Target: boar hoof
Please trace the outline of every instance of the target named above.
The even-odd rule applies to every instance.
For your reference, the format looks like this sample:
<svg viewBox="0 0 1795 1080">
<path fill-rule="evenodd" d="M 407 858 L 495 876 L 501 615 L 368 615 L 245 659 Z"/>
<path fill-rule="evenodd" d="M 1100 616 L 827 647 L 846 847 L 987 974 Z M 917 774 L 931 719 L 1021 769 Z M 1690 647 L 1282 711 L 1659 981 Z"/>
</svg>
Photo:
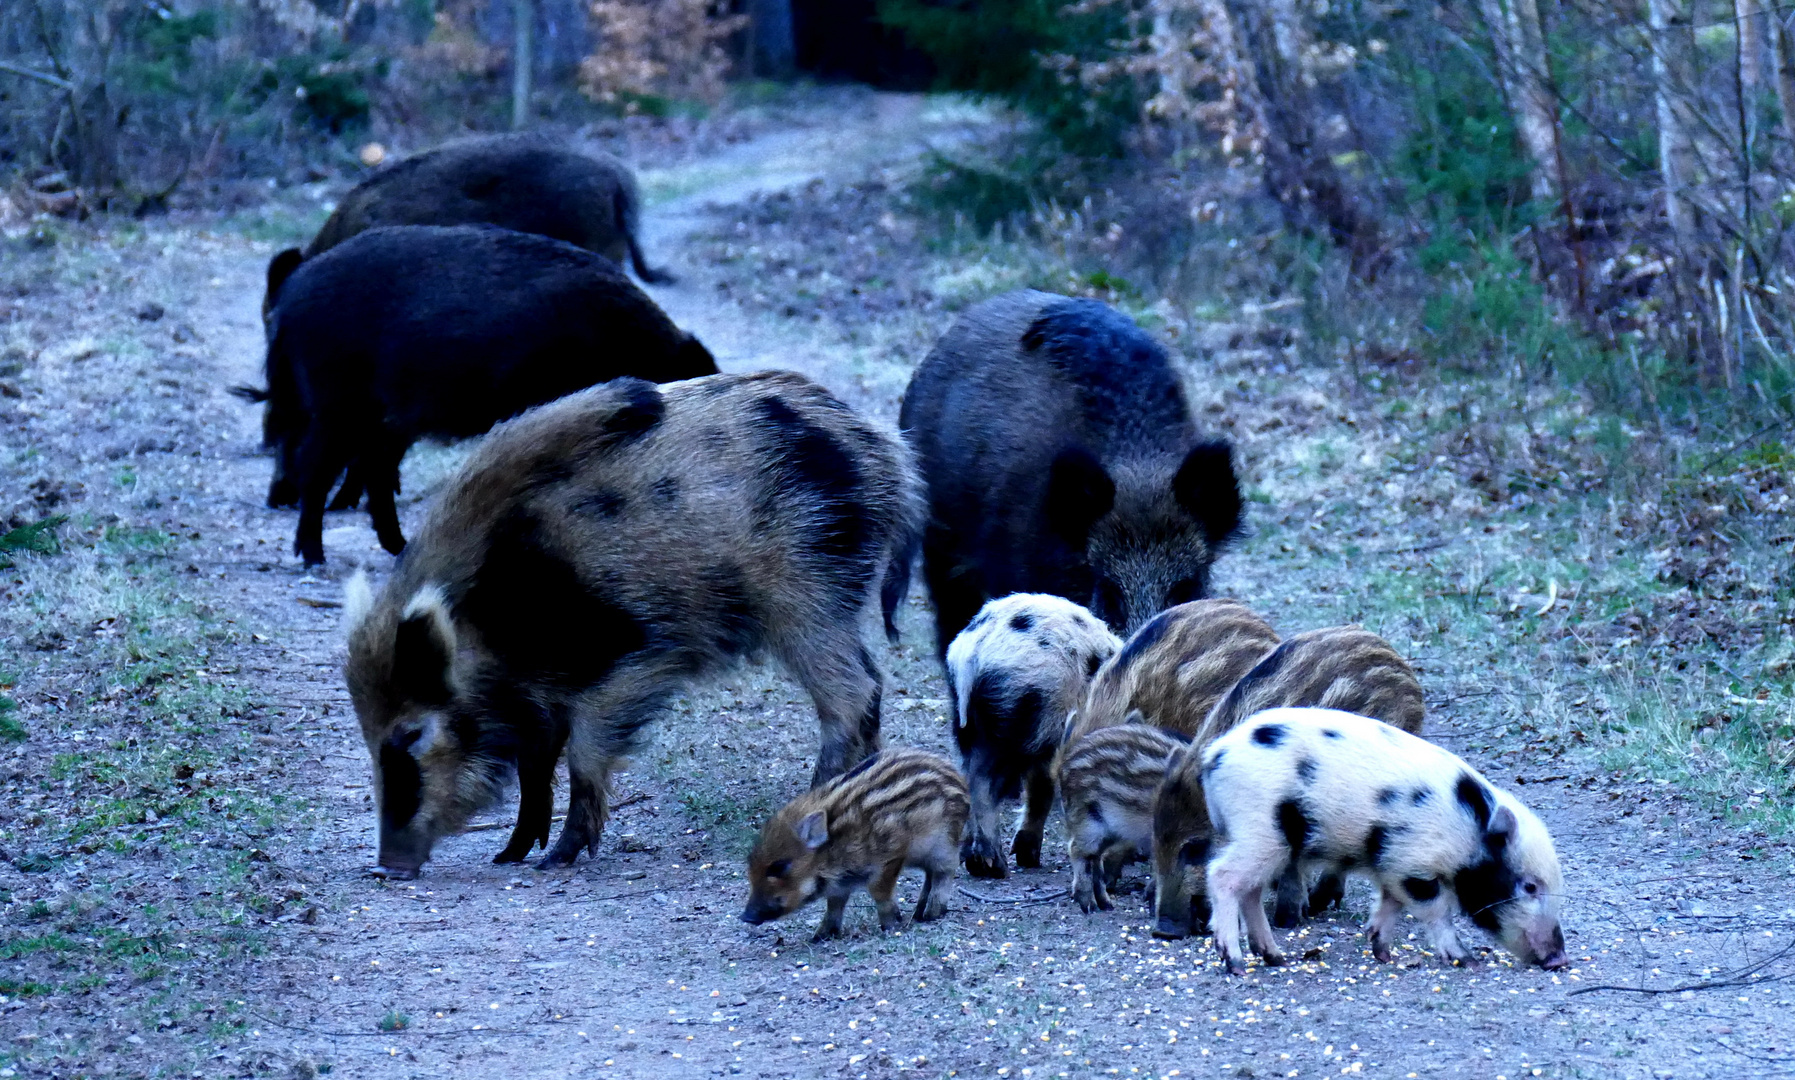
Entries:
<svg viewBox="0 0 1795 1080">
<path fill-rule="evenodd" d="M 1260 954 L 1261 963 L 1265 967 L 1281 967 L 1286 963 L 1285 958 L 1281 952 L 1264 952 Z"/>
<path fill-rule="evenodd" d="M 816 944 L 839 938 L 843 936 L 842 928 L 838 925 L 830 925 L 826 923 L 817 928 L 811 939 L 811 943 Z"/>
<path fill-rule="evenodd" d="M 1160 916 L 1156 921 L 1152 931 L 1153 937 L 1170 940 L 1181 939 L 1189 936 L 1190 928 L 1188 924 L 1180 924 L 1170 917 Z"/>
<path fill-rule="evenodd" d="M 992 844 L 981 839 L 963 847 L 961 854 L 965 867 L 971 876 L 980 878 L 999 879 L 1007 878 L 1008 871 L 1007 858 L 998 852 Z"/>
<path fill-rule="evenodd" d="M 1281 900 L 1275 904 L 1272 917 L 1272 925 L 1279 929 L 1292 929 L 1298 927 L 1302 921 L 1297 905 Z"/>
<path fill-rule="evenodd" d="M 511 864 L 524 862 L 527 858 L 531 849 L 535 846 L 534 838 L 527 838 L 522 841 L 514 839 L 492 859 L 494 864 Z"/>
<path fill-rule="evenodd" d="M 368 870 L 369 876 L 380 879 L 403 881 L 416 880 L 419 875 L 419 868 L 413 867 L 390 867 L 383 865 L 376 865 Z"/>
<path fill-rule="evenodd" d="M 1041 868 L 1042 838 L 1040 834 L 1024 832 L 1019 832 L 1012 843 L 1012 850 L 1019 868 L 1037 869 Z"/>
</svg>

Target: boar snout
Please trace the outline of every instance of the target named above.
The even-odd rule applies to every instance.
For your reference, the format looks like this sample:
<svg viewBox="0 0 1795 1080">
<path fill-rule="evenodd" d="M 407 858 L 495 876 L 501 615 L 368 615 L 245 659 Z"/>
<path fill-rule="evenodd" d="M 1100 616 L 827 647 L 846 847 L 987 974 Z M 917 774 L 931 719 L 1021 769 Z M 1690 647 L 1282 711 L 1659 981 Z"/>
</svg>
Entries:
<svg viewBox="0 0 1795 1080">
<path fill-rule="evenodd" d="M 1525 935 L 1526 943 L 1534 961 L 1545 970 L 1559 970 L 1569 966 L 1562 929 L 1555 921 L 1548 928 L 1529 928 Z"/>
<path fill-rule="evenodd" d="M 750 925 L 757 925 L 776 920 L 786 914 L 784 904 L 778 899 L 767 899 L 751 898 L 740 916 L 741 921 Z"/>
</svg>

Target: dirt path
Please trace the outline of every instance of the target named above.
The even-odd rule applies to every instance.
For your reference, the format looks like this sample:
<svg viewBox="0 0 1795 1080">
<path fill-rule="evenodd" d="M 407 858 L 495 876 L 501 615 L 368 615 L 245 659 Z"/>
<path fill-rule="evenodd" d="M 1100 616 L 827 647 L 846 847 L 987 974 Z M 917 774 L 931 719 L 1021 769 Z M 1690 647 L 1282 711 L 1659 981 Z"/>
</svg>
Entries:
<svg viewBox="0 0 1795 1080">
<path fill-rule="evenodd" d="M 678 700 L 628 774 L 600 857 L 558 874 L 489 864 L 505 832 L 477 831 L 442 844 L 418 882 L 394 885 L 363 876 L 374 846 L 367 762 L 338 674 L 340 585 L 357 563 L 380 575 L 390 564 L 358 513 L 331 516 L 327 572 L 304 576 L 287 554 L 293 519 L 260 508 L 268 463 L 252 454 L 255 420 L 220 388 L 253 378 L 260 361 L 259 278 L 272 246 L 219 233 L 202 250 L 163 254 L 167 291 L 198 296 L 188 315 L 201 342 L 179 389 L 199 467 L 158 473 L 197 540 L 184 548 L 207 597 L 245 633 L 230 653 L 252 702 L 245 721 L 266 732 L 265 783 L 304 803 L 288 833 L 265 840 L 266 856 L 304 898 L 265 920 L 263 949 L 211 973 L 242 1004 L 244 1027 L 209 1036 L 216 1050 L 193 1075 L 471 1076 L 1418 1076 L 1719 1076 L 1795 1074 L 1795 994 L 1788 959 L 1736 984 L 1650 995 L 1588 990 L 1597 984 L 1696 985 L 1777 953 L 1795 936 L 1787 856 L 1748 850 L 1647 784 L 1621 783 L 1586 760 L 1486 760 L 1481 689 L 1445 662 L 1453 681 L 1432 683 L 1434 734 L 1519 790 L 1555 829 L 1567 867 L 1573 971 L 1559 976 L 1512 968 L 1499 956 L 1474 971 L 1442 970 L 1411 944 L 1394 967 L 1372 965 L 1349 918 L 1326 919 L 1301 930 L 1294 967 L 1226 980 L 1203 942 L 1155 943 L 1136 893 L 1110 914 L 1087 919 L 1060 896 L 1068 880 L 1060 845 L 1044 870 L 968 885 L 943 923 L 881 938 L 864 901 L 851 905 L 845 942 L 810 947 L 814 913 L 755 929 L 739 924 L 741 862 L 754 824 L 801 788 L 815 722 L 797 687 L 757 667 Z M 841 341 L 823 324 L 754 313 L 729 299 L 745 283 L 696 259 L 695 232 L 722 229 L 753 194 L 908 166 L 928 140 L 965 138 L 972 122 L 917 98 L 882 97 L 858 111 L 740 145 L 709 161 L 650 175 L 649 253 L 685 277 L 656 297 L 731 368 L 796 367 L 889 421 L 905 377 L 902 356 Z M 1287 540 L 1304 525 L 1270 514 L 1249 546 L 1223 563 L 1219 587 L 1299 629 L 1342 615 Z M 949 747 L 926 615 L 913 597 L 903 646 L 890 652 L 886 741 Z M 87 1062 L 58 1059 L 61 1073 L 146 1073 L 121 1020 L 96 999 L 76 1007 L 119 1034 L 95 1041 Z M 405 514 L 414 517 L 458 455 L 428 450 L 407 461 Z M 6 1013 L 8 1036 L 53 1037 L 49 1003 Z M 51 1076 L 27 1039 L 7 1070 Z M 80 426 L 53 405 L 38 410 L 43 429 Z M 136 303 L 145 286 L 126 279 L 107 303 Z M 922 330 L 909 323 L 890 332 L 907 341 Z"/>
</svg>

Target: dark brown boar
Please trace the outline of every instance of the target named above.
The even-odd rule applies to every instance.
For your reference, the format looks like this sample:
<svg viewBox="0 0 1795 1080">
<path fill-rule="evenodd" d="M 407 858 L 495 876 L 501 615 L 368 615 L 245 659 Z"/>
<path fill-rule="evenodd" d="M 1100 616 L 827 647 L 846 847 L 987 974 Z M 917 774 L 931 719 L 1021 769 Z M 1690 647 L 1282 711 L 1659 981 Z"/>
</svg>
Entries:
<svg viewBox="0 0 1795 1080">
<path fill-rule="evenodd" d="M 822 739 L 812 782 L 832 779 L 878 747 L 881 674 L 864 635 L 884 570 L 920 517 L 919 490 L 902 444 L 799 375 L 765 372 L 694 379 L 660 389 L 641 380 L 621 379 L 562 398 L 495 429 L 442 493 L 379 598 L 352 597 L 347 680 L 374 766 L 380 813 L 380 866 L 392 877 L 414 877 L 439 836 L 459 830 L 517 772 L 526 802 L 505 857 L 519 857 L 548 836 L 547 789 L 563 741 L 572 785 L 566 823 L 542 865 L 563 866 L 595 848 L 606 820 L 608 775 L 667 697 L 745 654 L 766 651 L 809 691 L 818 711 Z"/>
<path fill-rule="evenodd" d="M 905 394 L 900 420 L 928 489 L 930 515 L 921 546 L 926 580 L 936 608 L 937 638 L 942 653 L 987 600 L 1018 592 L 1050 593 L 1081 603 L 1125 637 L 1164 608 L 1206 596 L 1211 563 L 1239 531 L 1242 502 L 1228 442 L 1200 438 L 1178 377 L 1165 350 L 1123 314 L 1098 302 L 1025 290 L 988 300 L 963 314 L 919 366 Z M 901 595 L 894 589 L 885 595 L 888 609 Z"/>
<path fill-rule="evenodd" d="M 307 247 L 282 251 L 269 264 L 263 311 L 269 313 L 287 276 L 306 261 L 371 228 L 400 225 L 488 225 L 557 239 L 607 257 L 622 267 L 628 260 L 643 281 L 654 284 L 672 282 L 672 275 L 646 264 L 638 240 L 641 201 L 634 173 L 616 157 L 597 151 L 582 153 L 536 133 L 481 136 L 457 141 L 394 162 L 363 180 L 347 193 Z"/>
<path fill-rule="evenodd" d="M 749 895 L 741 920 L 756 925 L 790 915 L 820 896 L 826 900 L 826 911 L 812 941 L 841 936 L 843 911 L 850 895 L 864 886 L 877 906 L 882 931 L 891 932 L 902 925 L 892 894 L 898 877 L 906 867 L 921 868 L 927 877 L 913 917 L 919 922 L 935 920 L 945 912 L 958 866 L 960 839 L 970 808 L 966 782 L 945 758 L 919 750 L 904 748 L 880 752 L 842 776 L 793 800 L 765 825 L 748 861 Z"/>
<path fill-rule="evenodd" d="M 1188 874 L 1200 871 L 1210 849 L 1213 831 L 1203 793 L 1200 761 L 1204 747 L 1254 714 L 1276 707 L 1325 707 L 1369 717 L 1417 735 L 1425 715 L 1424 695 L 1411 666 L 1382 638 L 1356 624 L 1305 631 L 1286 640 L 1245 674 L 1210 711 L 1190 749 L 1174 755 L 1154 800 L 1154 856 L 1157 893 L 1155 936 L 1180 937 L 1188 933 L 1193 912 Z M 1307 894 L 1299 871 L 1294 866 L 1279 878 L 1273 920 L 1278 927 L 1295 927 L 1306 912 L 1314 914 L 1343 898 L 1343 881 L 1337 873 L 1325 873 Z"/>
</svg>

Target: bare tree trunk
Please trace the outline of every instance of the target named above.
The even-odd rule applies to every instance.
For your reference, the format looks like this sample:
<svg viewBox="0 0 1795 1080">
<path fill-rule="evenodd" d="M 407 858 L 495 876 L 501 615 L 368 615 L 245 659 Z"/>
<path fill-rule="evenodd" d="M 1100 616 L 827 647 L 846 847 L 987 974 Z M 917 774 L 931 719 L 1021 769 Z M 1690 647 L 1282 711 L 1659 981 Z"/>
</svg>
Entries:
<svg viewBox="0 0 1795 1080">
<path fill-rule="evenodd" d="M 1795 20 L 1795 11 L 1779 10 L 1772 16 L 1771 43 L 1775 60 L 1775 82 L 1785 138 L 1795 145 L 1795 31 L 1791 28 Z"/>
<path fill-rule="evenodd" d="M 512 0 L 514 32 L 512 96 L 512 128 L 520 131 L 529 124 L 535 60 L 534 36 L 536 19 L 536 0 Z"/>
<path fill-rule="evenodd" d="M 1479 0 L 1479 8 L 1495 50 L 1499 79 L 1522 146 L 1531 161 L 1531 195 L 1535 200 L 1550 201 L 1568 186 L 1562 172 L 1559 149 L 1557 103 L 1550 76 L 1544 37 L 1536 0 Z"/>
<path fill-rule="evenodd" d="M 1755 108 L 1755 101 L 1764 84 L 1763 65 L 1764 39 L 1763 16 L 1760 0 L 1733 0 L 1740 66 L 1740 80 L 1747 94 L 1750 108 Z"/>
<path fill-rule="evenodd" d="M 1302 70 L 1310 37 L 1293 0 L 1226 0 L 1230 20 L 1241 37 L 1262 124 L 1265 181 L 1291 229 L 1312 232 L 1318 219 L 1334 243 L 1350 252 L 1355 273 L 1374 277 L 1384 257 L 1378 226 L 1334 164 L 1311 121 L 1320 111 L 1310 90 L 1313 74 Z"/>
<path fill-rule="evenodd" d="M 752 73 L 758 77 L 780 79 L 789 77 L 795 69 L 795 38 L 791 0 L 748 0 L 749 28 L 749 62 Z"/>
<path fill-rule="evenodd" d="M 1693 81 L 1694 40 L 1691 15 L 1683 0 L 1648 0 L 1648 9 L 1659 147 L 1659 162 L 1666 217 L 1676 257 L 1671 278 L 1676 295 L 1672 317 L 1680 317 L 1679 332 L 1688 355 L 1710 360 L 1717 354 L 1706 316 L 1706 261 L 1697 231 L 1694 191 L 1701 178 L 1700 156 L 1696 144 L 1699 121 L 1689 100 Z M 1703 364 L 1710 375 L 1717 374 L 1709 364 Z"/>
</svg>

